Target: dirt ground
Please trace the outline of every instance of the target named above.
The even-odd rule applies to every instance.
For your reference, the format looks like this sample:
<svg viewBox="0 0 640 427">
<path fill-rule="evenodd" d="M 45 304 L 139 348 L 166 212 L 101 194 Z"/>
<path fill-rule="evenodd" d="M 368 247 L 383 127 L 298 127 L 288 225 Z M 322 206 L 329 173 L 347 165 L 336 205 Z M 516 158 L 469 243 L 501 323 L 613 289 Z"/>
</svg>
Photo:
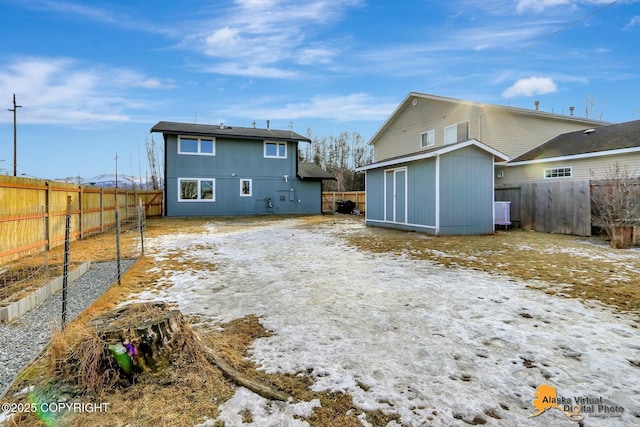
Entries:
<svg viewBox="0 0 640 427">
<path fill-rule="evenodd" d="M 570 298 L 597 300 L 622 312 L 640 313 L 640 251 L 636 248 L 629 250 L 610 249 L 601 237 L 588 238 L 521 231 L 502 231 L 490 236 L 431 237 L 423 234 L 377 228 L 368 228 L 362 232 L 345 235 L 345 241 L 358 250 L 374 253 L 384 252 L 414 259 L 427 260 L 451 268 L 468 268 L 527 282 L 527 286 L 538 291 Z M 83 397 L 110 403 L 109 415 L 83 413 L 64 419 L 64 425 L 113 425 L 152 426 L 193 425 L 202 421 L 202 413 L 214 418 L 218 413 L 218 406 L 231 397 L 236 386 L 214 369 L 201 369 L 194 371 L 193 367 L 177 365 L 174 370 L 151 378 L 146 378 L 128 388 L 85 392 Z M 398 417 L 377 411 L 363 411 L 357 408 L 348 394 L 316 392 L 309 390 L 313 380 L 307 375 L 266 374 L 248 360 L 248 349 L 256 338 L 270 335 L 254 315 L 234 320 L 217 328 L 200 330 L 204 340 L 238 370 L 288 393 L 298 399 L 308 401 L 318 398 L 323 405 L 304 421 L 316 426 L 361 426 L 360 415 L 373 425 L 385 425 Z M 124 275 L 122 286 L 114 286 L 73 323 L 62 340 L 63 346 L 71 348 L 81 335 L 87 321 L 127 300 L 130 295 L 166 286 L 162 279 L 168 271 L 189 271 L 193 266 L 177 251 L 164 258 L 160 266 L 151 256 L 143 257 Z M 145 236 L 150 239 L 180 233 L 203 233 L 209 221 L 201 219 L 157 219 L 148 221 Z M 47 354 L 23 373 L 8 396 L 30 385 L 61 382 L 51 370 L 51 347 Z M 99 238 L 73 243 L 83 259 L 101 260 L 111 258 L 110 243 Z M 260 226 L 280 219 L 272 217 L 216 219 L 216 232 L 225 233 L 225 227 Z M 307 226 L 329 224 L 336 221 L 363 222 L 361 217 L 337 215 L 304 217 Z M 47 424 L 31 413 L 10 421 L 17 426 Z M 183 410 L 168 412 L 164 408 L 170 404 Z M 214 272 L 217 266 L 213 260 L 207 269 Z M 247 422 L 251 422 L 251 414 L 247 414 Z"/>
</svg>

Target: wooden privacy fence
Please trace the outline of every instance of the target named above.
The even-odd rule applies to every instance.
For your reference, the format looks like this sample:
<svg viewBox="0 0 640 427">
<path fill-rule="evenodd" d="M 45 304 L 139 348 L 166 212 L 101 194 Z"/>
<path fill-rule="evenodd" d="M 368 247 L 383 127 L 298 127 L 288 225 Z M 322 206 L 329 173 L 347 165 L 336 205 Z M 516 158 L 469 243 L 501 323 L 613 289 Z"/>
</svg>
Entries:
<svg viewBox="0 0 640 427">
<path fill-rule="evenodd" d="M 513 185 L 497 186 L 495 190 L 495 201 L 511 201 L 511 222 L 517 227 L 527 230 L 583 236 L 590 236 L 592 223 L 591 218 L 591 180 L 581 181 L 563 181 L 528 183 Z"/>
<path fill-rule="evenodd" d="M 143 204 L 146 217 L 162 216 L 163 194 L 161 190 L 153 191 L 136 191 L 129 189 L 121 189 L 76 185 L 62 182 L 5 176 L 0 176 L 0 260 L 7 261 L 24 254 L 48 249 L 64 243 L 65 235 L 65 224 L 67 197 L 71 196 L 72 230 L 72 240 L 82 239 L 92 234 L 103 232 L 115 225 L 116 199 L 119 206 L 118 212 L 122 218 L 128 218 L 137 214 L 138 205 Z"/>
<path fill-rule="evenodd" d="M 355 204 L 355 209 L 364 214 L 366 210 L 366 191 L 352 191 L 348 192 L 322 192 L 322 211 L 325 212 L 331 211 L 332 212 L 336 212 L 336 201 L 345 201 L 352 200 Z"/>
</svg>

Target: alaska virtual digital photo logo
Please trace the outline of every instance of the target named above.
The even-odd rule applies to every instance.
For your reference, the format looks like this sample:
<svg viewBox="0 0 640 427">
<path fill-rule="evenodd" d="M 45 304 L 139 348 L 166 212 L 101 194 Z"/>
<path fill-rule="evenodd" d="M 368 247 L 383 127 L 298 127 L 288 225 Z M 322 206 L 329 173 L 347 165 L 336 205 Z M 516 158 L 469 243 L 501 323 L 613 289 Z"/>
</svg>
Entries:
<svg viewBox="0 0 640 427">
<path fill-rule="evenodd" d="M 550 409 L 558 410 L 565 414 L 571 421 L 580 421 L 584 419 L 586 414 L 594 416 L 620 416 L 624 411 L 624 407 L 609 403 L 601 396 L 597 397 L 585 396 L 574 396 L 570 398 L 558 395 L 556 387 L 546 384 L 540 384 L 534 393 L 533 404 L 537 412 L 529 416 L 530 418 L 539 416 Z"/>
</svg>

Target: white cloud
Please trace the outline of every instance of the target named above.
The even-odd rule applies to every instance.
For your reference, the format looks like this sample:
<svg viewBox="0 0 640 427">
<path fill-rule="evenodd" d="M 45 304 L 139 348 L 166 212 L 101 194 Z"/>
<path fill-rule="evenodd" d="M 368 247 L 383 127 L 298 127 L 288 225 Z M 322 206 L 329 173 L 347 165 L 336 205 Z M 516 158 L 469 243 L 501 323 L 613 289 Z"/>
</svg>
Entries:
<svg viewBox="0 0 640 427">
<path fill-rule="evenodd" d="M 267 117 L 271 119 L 283 119 L 288 120 L 305 118 L 328 119 L 339 121 L 370 120 L 377 121 L 386 119 L 391 112 L 396 108 L 398 102 L 391 102 L 362 93 L 333 96 L 316 96 L 307 101 L 287 104 L 280 108 L 274 108 L 274 104 L 281 103 L 272 99 L 262 100 L 258 106 L 244 105 L 230 108 L 224 111 L 225 115 L 244 117 Z"/>
<path fill-rule="evenodd" d="M 511 98 L 521 96 L 530 96 L 557 92 L 557 86 L 551 78 L 545 77 L 528 77 L 530 78 L 521 79 L 507 89 L 503 91 L 502 96 L 505 98 Z"/>
<path fill-rule="evenodd" d="M 321 0 L 296 1 L 292 0 L 237 0 L 231 9 L 216 10 L 214 19 L 204 23 L 204 28 L 201 32 L 190 35 L 183 42 L 183 46 L 194 46 L 207 56 L 225 61 L 234 65 L 218 65 L 207 69 L 211 71 L 222 73 L 229 71 L 234 75 L 244 75 L 253 70 L 261 73 L 255 77 L 261 77 L 267 69 L 269 77 L 278 77 L 289 78 L 294 71 L 288 70 L 286 66 L 322 64 L 330 63 L 337 53 L 330 41 L 314 42 L 314 36 L 325 24 L 333 24 L 342 18 L 345 8 L 357 5 L 359 1 L 350 0 L 329 2 Z M 276 68 L 281 69 L 281 73 L 274 72 Z"/>
<path fill-rule="evenodd" d="M 632 27 L 636 26 L 640 26 L 640 16 L 634 16 L 630 21 L 623 29 L 623 30 L 627 30 Z"/>
<path fill-rule="evenodd" d="M 559 6 L 575 8 L 581 6 L 588 7 L 592 5 L 606 5 L 613 2 L 610 0 L 517 0 L 516 5 L 516 11 L 519 13 L 523 13 L 529 10 L 536 12 L 542 12 L 548 9 L 557 7 Z M 622 1 L 619 3 L 634 3 L 638 0 L 628 0 L 626 1 Z"/>
<path fill-rule="evenodd" d="M 0 68 L 0 92 L 16 93 L 19 102 L 23 107 L 20 111 L 22 123 L 51 123 L 78 124 L 88 121 L 100 122 L 131 121 L 127 110 L 144 107 L 145 103 L 135 99 L 124 91 L 132 88 L 155 89 L 173 86 L 171 82 L 165 83 L 155 78 L 150 78 L 131 70 L 89 66 L 68 58 L 50 58 L 30 57 L 13 59 L 9 65 Z"/>
<path fill-rule="evenodd" d="M 277 67 L 273 67 L 249 64 L 245 64 L 240 62 L 228 62 L 205 68 L 205 71 L 218 74 L 235 76 L 252 77 L 275 79 L 288 79 L 298 77 L 299 73 L 295 71 L 282 69 Z"/>
</svg>

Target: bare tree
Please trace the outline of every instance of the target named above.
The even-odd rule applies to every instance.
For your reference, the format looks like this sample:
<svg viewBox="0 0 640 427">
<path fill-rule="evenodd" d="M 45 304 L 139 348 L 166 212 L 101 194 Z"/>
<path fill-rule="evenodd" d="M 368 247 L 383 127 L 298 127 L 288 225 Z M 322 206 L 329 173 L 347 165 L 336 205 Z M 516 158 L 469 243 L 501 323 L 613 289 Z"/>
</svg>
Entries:
<svg viewBox="0 0 640 427">
<path fill-rule="evenodd" d="M 597 180 L 592 192 L 592 218 L 595 223 L 604 227 L 613 248 L 628 248 L 631 244 L 633 226 L 640 224 L 640 180 L 625 166 L 616 163 L 605 170 L 603 179 Z"/>
<path fill-rule="evenodd" d="M 603 108 L 606 106 L 606 102 L 601 102 L 598 97 L 593 95 L 587 94 L 585 98 L 585 118 L 592 119 L 603 120 L 603 110 L 598 113 L 596 107 L 601 103 L 600 107 Z"/>
<path fill-rule="evenodd" d="M 149 167 L 151 172 L 151 176 L 152 186 L 153 190 L 157 190 L 163 188 L 161 173 L 162 173 L 161 150 L 156 144 L 152 136 L 150 142 L 145 136 L 145 145 Z"/>
<path fill-rule="evenodd" d="M 325 170 L 336 175 L 336 181 L 326 183 L 326 191 L 355 191 L 364 190 L 364 175 L 355 171 L 357 167 L 365 165 L 371 162 L 373 155 L 372 148 L 368 146 L 362 136 L 357 132 L 341 132 L 338 136 L 320 137 L 315 136 L 309 128 L 306 136 L 313 141 L 308 145 L 301 156 L 304 161 L 312 162 L 320 166 Z"/>
</svg>

